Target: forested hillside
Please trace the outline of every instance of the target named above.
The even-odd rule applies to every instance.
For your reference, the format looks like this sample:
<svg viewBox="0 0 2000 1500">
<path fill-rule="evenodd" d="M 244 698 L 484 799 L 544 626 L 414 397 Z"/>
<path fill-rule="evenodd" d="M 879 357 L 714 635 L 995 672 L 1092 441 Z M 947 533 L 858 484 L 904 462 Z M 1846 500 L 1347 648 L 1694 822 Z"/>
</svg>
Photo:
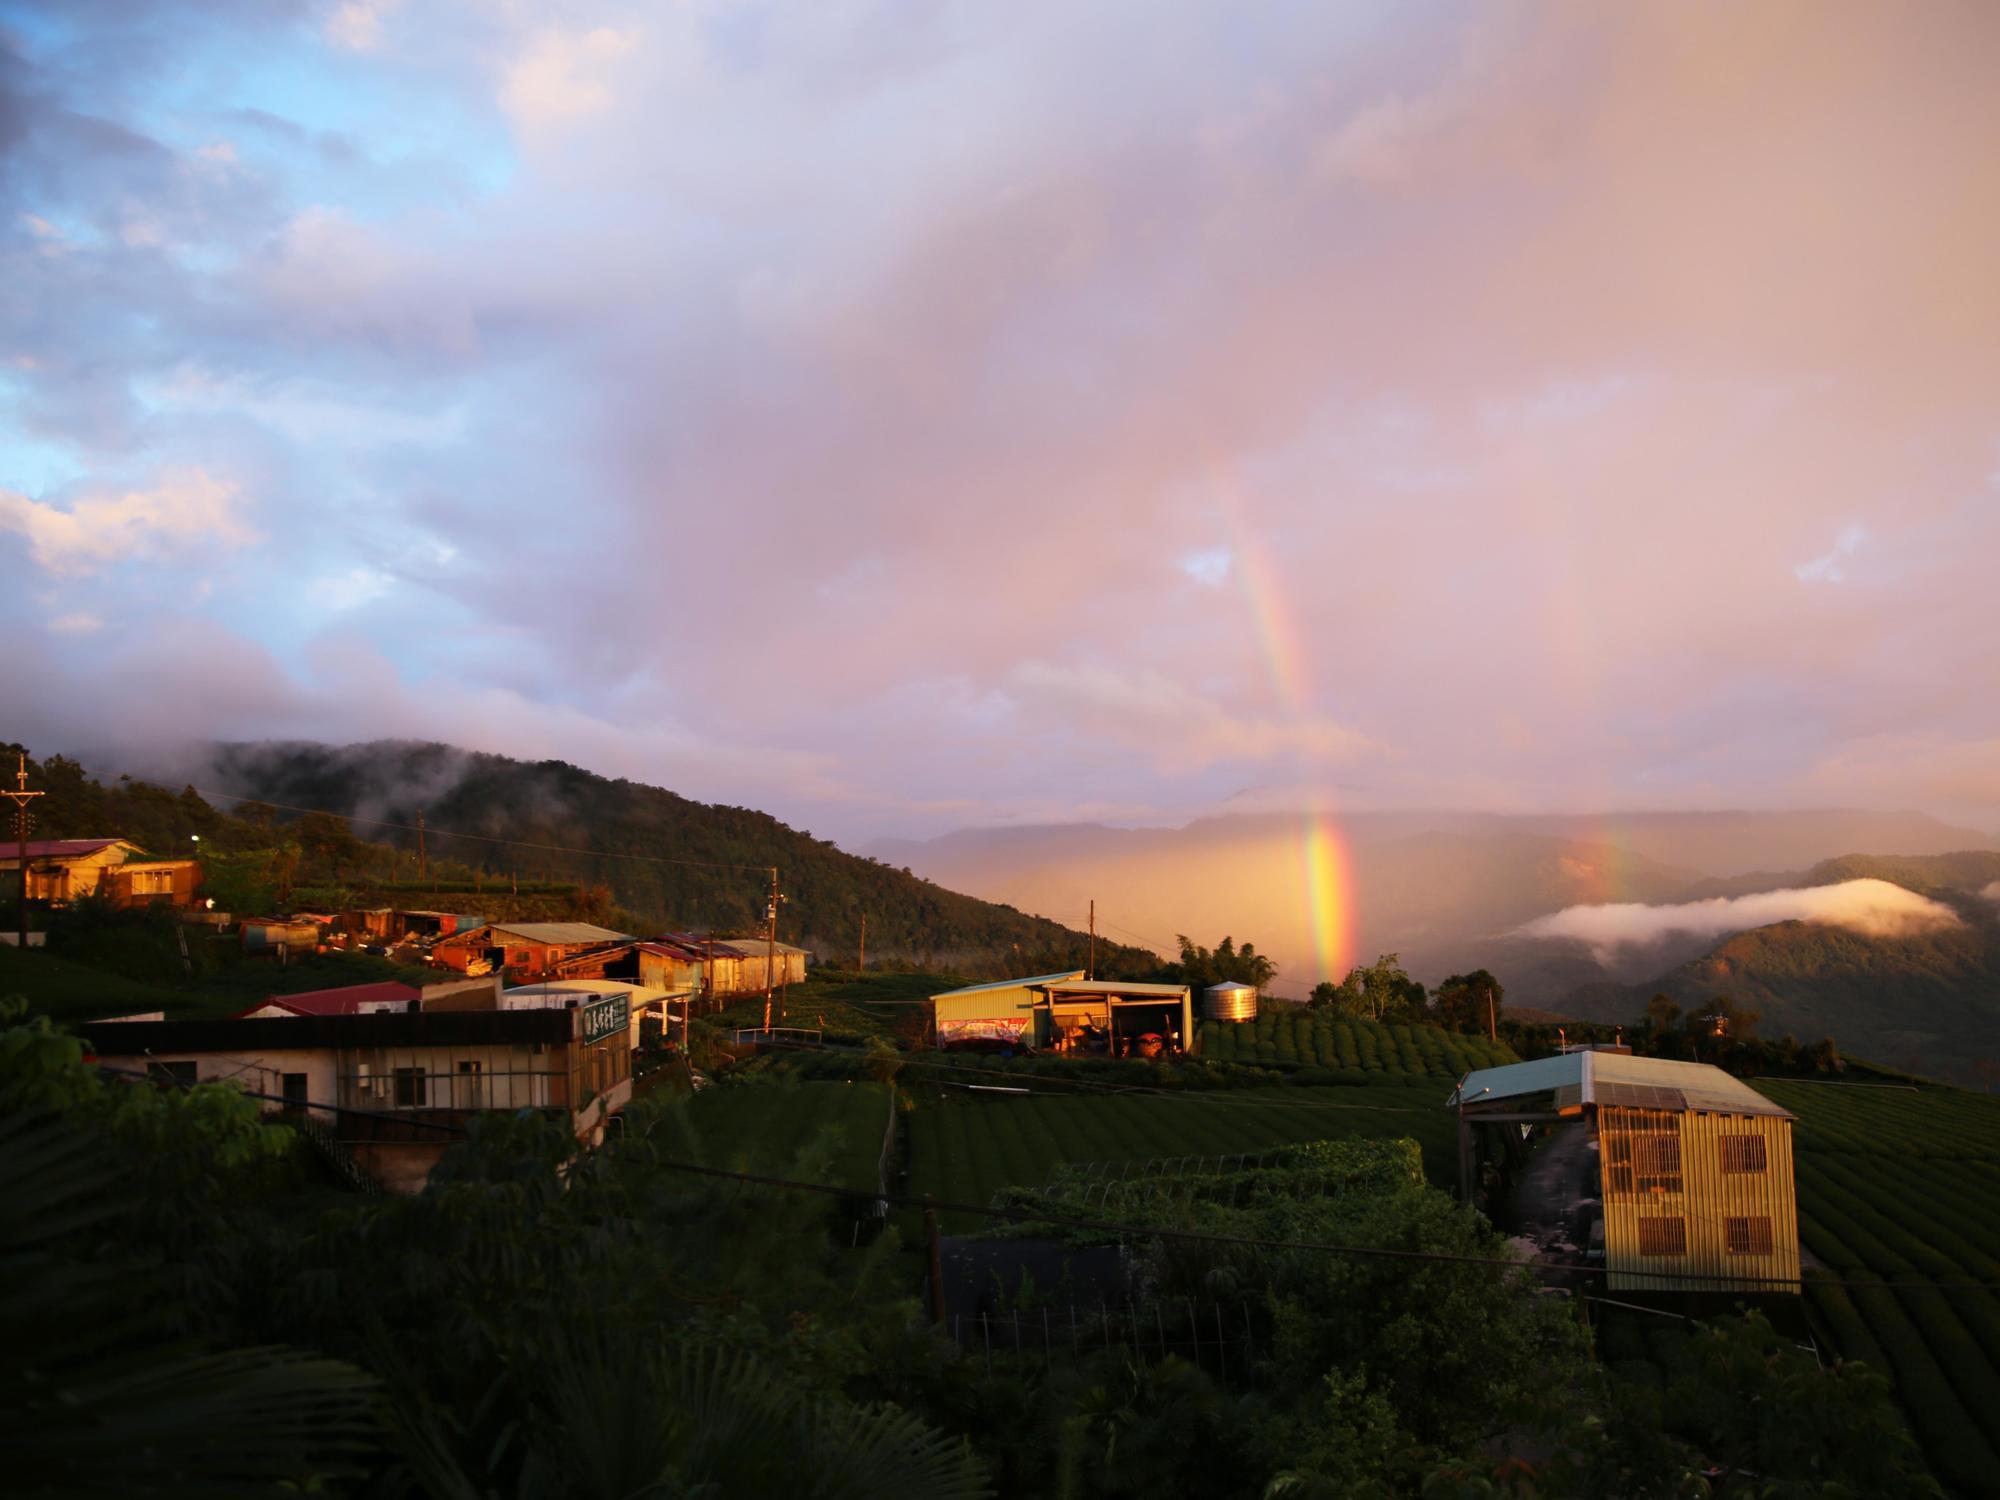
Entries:
<svg viewBox="0 0 2000 1500">
<path fill-rule="evenodd" d="M 605 778 L 559 761 L 532 763 L 431 743 L 377 742 L 343 747 L 296 743 L 217 746 L 213 791 L 277 805 L 280 822 L 302 807 L 354 818 L 355 833 L 414 851 L 417 815 L 424 815 L 429 860 L 482 869 L 491 877 L 607 886 L 619 905 L 648 927 L 743 932 L 761 928 L 773 865 L 786 899 L 780 915 L 780 938 L 818 951 L 824 959 L 853 961 L 865 915 L 869 961 L 909 963 L 978 977 L 1083 965 L 1087 936 L 1059 924 L 956 893 L 886 864 L 852 855 L 752 809 L 701 804 L 656 786 Z M 1099 941 L 1098 966 L 1107 973 L 1151 971 L 1159 961 L 1150 953 Z"/>
<path fill-rule="evenodd" d="M 1983 885 L 1988 862 L 2000 867 L 2000 855 L 1975 853 L 1904 859 L 1853 856 L 1815 868 L 1812 883 L 1868 877 L 1892 879 L 1949 904 L 1960 917 L 1958 926 L 1900 937 L 1872 937 L 1822 923 L 1788 921 L 1730 936 L 1706 953 L 1639 985 L 1600 983 L 1577 988 L 1558 1007 L 1578 1019 L 1632 1021 L 1642 1014 L 1651 995 L 1662 992 L 1688 1010 L 1719 994 L 1760 1013 L 1758 1034 L 1773 1039 L 1789 1034 L 1807 1040 L 1830 1035 L 1845 1052 L 1946 1080 L 1978 1085 L 2000 1051 L 2000 903 L 1966 891 Z"/>
</svg>

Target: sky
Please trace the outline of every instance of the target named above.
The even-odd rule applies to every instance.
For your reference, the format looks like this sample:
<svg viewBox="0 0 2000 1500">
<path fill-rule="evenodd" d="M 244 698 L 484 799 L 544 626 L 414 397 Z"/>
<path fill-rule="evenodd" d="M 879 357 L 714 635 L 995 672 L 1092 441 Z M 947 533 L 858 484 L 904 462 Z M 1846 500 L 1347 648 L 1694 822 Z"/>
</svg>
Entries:
<svg viewBox="0 0 2000 1500">
<path fill-rule="evenodd" d="M 2000 829 L 2000 88 L 2000 8 L 1987 3 L 1651 4 L 708 3 L 0 1 L 0 735 L 121 768 L 198 739 L 419 737 L 578 764 L 773 813 L 843 842 L 1030 821 L 1172 823 L 1228 809 L 1913 807 Z"/>
</svg>

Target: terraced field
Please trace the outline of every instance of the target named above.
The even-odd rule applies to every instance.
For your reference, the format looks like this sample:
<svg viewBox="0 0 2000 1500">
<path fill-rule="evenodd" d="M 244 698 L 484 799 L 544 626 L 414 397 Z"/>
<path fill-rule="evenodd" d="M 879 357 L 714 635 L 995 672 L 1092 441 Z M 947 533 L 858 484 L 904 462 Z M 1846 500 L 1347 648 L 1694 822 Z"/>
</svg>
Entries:
<svg viewBox="0 0 2000 1500">
<path fill-rule="evenodd" d="M 1266 1012 L 1253 1021 L 1230 1023 L 1203 1022 L 1200 1026 L 1200 1052 L 1210 1060 L 1276 1067 L 1317 1067 L 1398 1077 L 1427 1076 L 1456 1080 L 1468 1070 L 1518 1061 L 1509 1047 L 1480 1037 L 1448 1032 L 1434 1026 L 1331 1019 L 1300 1009 Z"/>
<path fill-rule="evenodd" d="M 1889 1374 L 1938 1475 L 1953 1491 L 2000 1496 L 2000 1099 L 1935 1086 L 1917 1090 L 1847 1087 L 1759 1079 L 1758 1088 L 1800 1116 L 1796 1136 L 1801 1242 L 1825 1269 L 1806 1273 L 1809 1307 L 1840 1351 Z M 1832 1285 L 1836 1279 L 1888 1282 L 1883 1286 Z"/>
<path fill-rule="evenodd" d="M 1427 1091 L 1393 1086 L 1328 1089 L 1288 1088 L 1147 1095 L 952 1095 L 907 1117 L 911 1191 L 949 1200 L 983 1205 L 1004 1186 L 1041 1187 L 1057 1162 L 1138 1161 L 1164 1157 L 1261 1151 L 1298 1141 L 1353 1136 L 1372 1138 L 1407 1136 L 1420 1142 L 1431 1181 L 1448 1184 L 1455 1170 L 1455 1120 Z M 972 1216 L 944 1214 L 943 1221 L 956 1232 L 976 1228 L 981 1221 Z"/>
<path fill-rule="evenodd" d="M 801 1152 L 823 1141 L 827 1156 L 809 1172 L 814 1180 L 871 1193 L 878 1184 L 878 1162 L 889 1109 L 886 1086 L 872 1082 L 814 1081 L 737 1087 L 720 1086 L 701 1091 L 688 1102 L 688 1120 L 697 1138 L 690 1146 L 704 1164 L 790 1174 L 801 1170 Z"/>
</svg>

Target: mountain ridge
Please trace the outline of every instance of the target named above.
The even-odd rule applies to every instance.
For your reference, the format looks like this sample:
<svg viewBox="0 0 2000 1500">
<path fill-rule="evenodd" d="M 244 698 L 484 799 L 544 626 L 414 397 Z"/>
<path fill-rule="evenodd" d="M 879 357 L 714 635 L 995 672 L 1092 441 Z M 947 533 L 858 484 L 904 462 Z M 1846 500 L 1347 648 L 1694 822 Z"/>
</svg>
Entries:
<svg viewBox="0 0 2000 1500">
<path fill-rule="evenodd" d="M 497 865 L 500 872 L 608 885 L 622 906 L 663 929 L 761 930 L 769 892 L 766 870 L 778 866 L 782 897 L 780 939 L 821 951 L 822 962 L 857 952 L 864 913 L 869 955 L 972 976 L 1082 965 L 1090 945 L 1087 935 L 1058 922 L 952 890 L 907 871 L 844 850 L 755 809 L 701 803 L 659 786 L 607 777 L 556 759 L 533 762 L 429 741 L 383 740 L 336 746 L 306 740 L 217 743 L 203 775 L 220 797 L 335 813 L 357 821 L 370 836 L 413 850 L 421 814 L 428 857 Z M 1096 946 L 1101 968 L 1150 970 L 1157 962 L 1149 952 L 1100 938 Z"/>
</svg>

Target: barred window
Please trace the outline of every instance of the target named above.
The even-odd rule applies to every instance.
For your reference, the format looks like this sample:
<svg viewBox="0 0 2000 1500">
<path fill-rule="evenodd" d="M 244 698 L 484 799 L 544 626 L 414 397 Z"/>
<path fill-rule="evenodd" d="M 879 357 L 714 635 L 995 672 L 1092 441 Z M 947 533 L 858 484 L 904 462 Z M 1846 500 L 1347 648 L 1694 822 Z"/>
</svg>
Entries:
<svg viewBox="0 0 2000 1500">
<path fill-rule="evenodd" d="M 1640 1254 L 1650 1256 L 1686 1255 L 1687 1250 L 1686 1221 L 1680 1217 L 1643 1217 L 1638 1221 Z"/>
<path fill-rule="evenodd" d="M 1725 1220 L 1725 1237 L 1727 1253 L 1734 1255 L 1770 1255 L 1774 1244 L 1771 1220 L 1767 1217 L 1730 1217 Z"/>
<path fill-rule="evenodd" d="M 1767 1170 L 1767 1146 L 1763 1136 L 1750 1134 L 1724 1135 L 1721 1140 L 1721 1167 L 1724 1174 L 1764 1174 Z"/>
<path fill-rule="evenodd" d="M 1650 1132 L 1634 1135 L 1632 1142 L 1637 1191 L 1641 1193 L 1680 1193 L 1682 1189 L 1680 1140 L 1677 1132 Z"/>
</svg>

